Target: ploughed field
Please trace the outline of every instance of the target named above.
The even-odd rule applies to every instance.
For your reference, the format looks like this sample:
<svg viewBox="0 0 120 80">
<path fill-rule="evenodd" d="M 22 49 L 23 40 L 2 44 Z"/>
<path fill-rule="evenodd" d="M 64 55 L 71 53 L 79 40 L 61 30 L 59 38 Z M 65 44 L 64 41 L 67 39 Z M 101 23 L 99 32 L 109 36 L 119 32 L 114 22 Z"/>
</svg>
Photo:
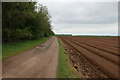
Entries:
<svg viewBox="0 0 120 80">
<path fill-rule="evenodd" d="M 61 36 L 59 37 L 62 42 L 63 45 L 68 54 L 71 61 L 74 67 L 78 73 L 79 75 L 80 73 L 81 77 L 86 78 L 118 78 L 118 57 L 120 57 L 120 54 L 118 52 L 118 37 L 79 37 L 73 36 L 75 37 L 69 36 Z"/>
</svg>

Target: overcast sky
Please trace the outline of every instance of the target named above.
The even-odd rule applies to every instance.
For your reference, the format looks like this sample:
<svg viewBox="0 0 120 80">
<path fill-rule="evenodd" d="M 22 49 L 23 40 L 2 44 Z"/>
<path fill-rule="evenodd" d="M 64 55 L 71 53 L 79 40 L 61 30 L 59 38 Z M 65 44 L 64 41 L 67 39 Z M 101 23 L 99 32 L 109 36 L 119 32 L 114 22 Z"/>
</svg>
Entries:
<svg viewBox="0 0 120 80">
<path fill-rule="evenodd" d="M 103 34 L 110 35 L 117 35 L 118 33 L 118 3 L 116 2 L 80 2 L 79 0 L 71 1 L 51 1 L 41 2 L 38 0 L 37 1 L 39 2 L 46 6 L 48 6 L 47 7 L 52 18 L 51 17 L 53 27 L 53 31 L 56 33 L 64 33 L 81 34 L 93 34 L 95 35 L 100 34 L 105 35 Z"/>
</svg>

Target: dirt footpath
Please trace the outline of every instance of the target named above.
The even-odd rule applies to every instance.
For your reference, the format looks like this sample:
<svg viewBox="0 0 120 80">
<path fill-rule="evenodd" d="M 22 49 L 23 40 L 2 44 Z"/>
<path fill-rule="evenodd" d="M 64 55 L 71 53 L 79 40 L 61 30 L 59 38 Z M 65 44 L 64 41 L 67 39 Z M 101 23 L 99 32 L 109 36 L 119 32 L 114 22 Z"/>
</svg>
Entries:
<svg viewBox="0 0 120 80">
<path fill-rule="evenodd" d="M 24 52 L 13 57 L 8 59 L 3 62 L 3 71 L 2 75 L 3 73 L 3 78 L 54 78 L 56 77 L 56 73 L 58 62 L 59 45 L 57 41 L 57 38 L 56 37 L 52 37 L 52 38 L 48 40 L 44 43 L 33 48 Z"/>
</svg>

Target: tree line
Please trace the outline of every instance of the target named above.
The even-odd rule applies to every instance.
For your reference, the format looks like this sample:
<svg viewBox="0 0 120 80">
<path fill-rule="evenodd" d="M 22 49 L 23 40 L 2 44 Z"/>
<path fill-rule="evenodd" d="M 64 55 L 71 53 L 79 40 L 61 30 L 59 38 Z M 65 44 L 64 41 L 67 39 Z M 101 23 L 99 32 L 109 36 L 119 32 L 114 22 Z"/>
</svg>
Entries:
<svg viewBox="0 0 120 80">
<path fill-rule="evenodd" d="M 51 16 L 49 15 L 47 7 L 42 5 L 35 2 L 3 2 L 2 5 L 2 37 L 3 43 L 6 42 L 15 42 L 19 40 L 23 40 L 38 39 L 45 37 L 49 37 L 48 36 L 54 35 L 54 34 L 51 28 L 52 24 L 51 26 L 51 19 L 50 21 Z"/>
</svg>

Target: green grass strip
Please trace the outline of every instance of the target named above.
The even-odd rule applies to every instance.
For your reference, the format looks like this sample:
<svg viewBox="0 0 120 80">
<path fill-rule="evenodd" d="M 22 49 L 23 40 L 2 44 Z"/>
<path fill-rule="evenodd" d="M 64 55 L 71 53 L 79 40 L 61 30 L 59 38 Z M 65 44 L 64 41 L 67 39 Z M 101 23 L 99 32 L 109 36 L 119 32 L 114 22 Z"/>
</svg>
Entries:
<svg viewBox="0 0 120 80">
<path fill-rule="evenodd" d="M 24 51 L 32 48 L 37 45 L 42 43 L 49 39 L 51 37 L 47 37 L 37 40 L 31 40 L 23 41 L 19 41 L 15 43 L 11 43 L 3 44 L 2 49 L 2 58 L 3 60 L 18 54 L 19 53 L 23 52 Z"/>
<path fill-rule="evenodd" d="M 71 63 L 70 62 L 68 54 L 64 49 L 58 37 L 59 48 L 60 46 L 59 53 L 59 62 L 57 72 L 57 78 L 77 78 L 75 77 L 79 78 L 81 77 L 77 75 L 79 74 L 75 74 L 75 71 Z"/>
</svg>

